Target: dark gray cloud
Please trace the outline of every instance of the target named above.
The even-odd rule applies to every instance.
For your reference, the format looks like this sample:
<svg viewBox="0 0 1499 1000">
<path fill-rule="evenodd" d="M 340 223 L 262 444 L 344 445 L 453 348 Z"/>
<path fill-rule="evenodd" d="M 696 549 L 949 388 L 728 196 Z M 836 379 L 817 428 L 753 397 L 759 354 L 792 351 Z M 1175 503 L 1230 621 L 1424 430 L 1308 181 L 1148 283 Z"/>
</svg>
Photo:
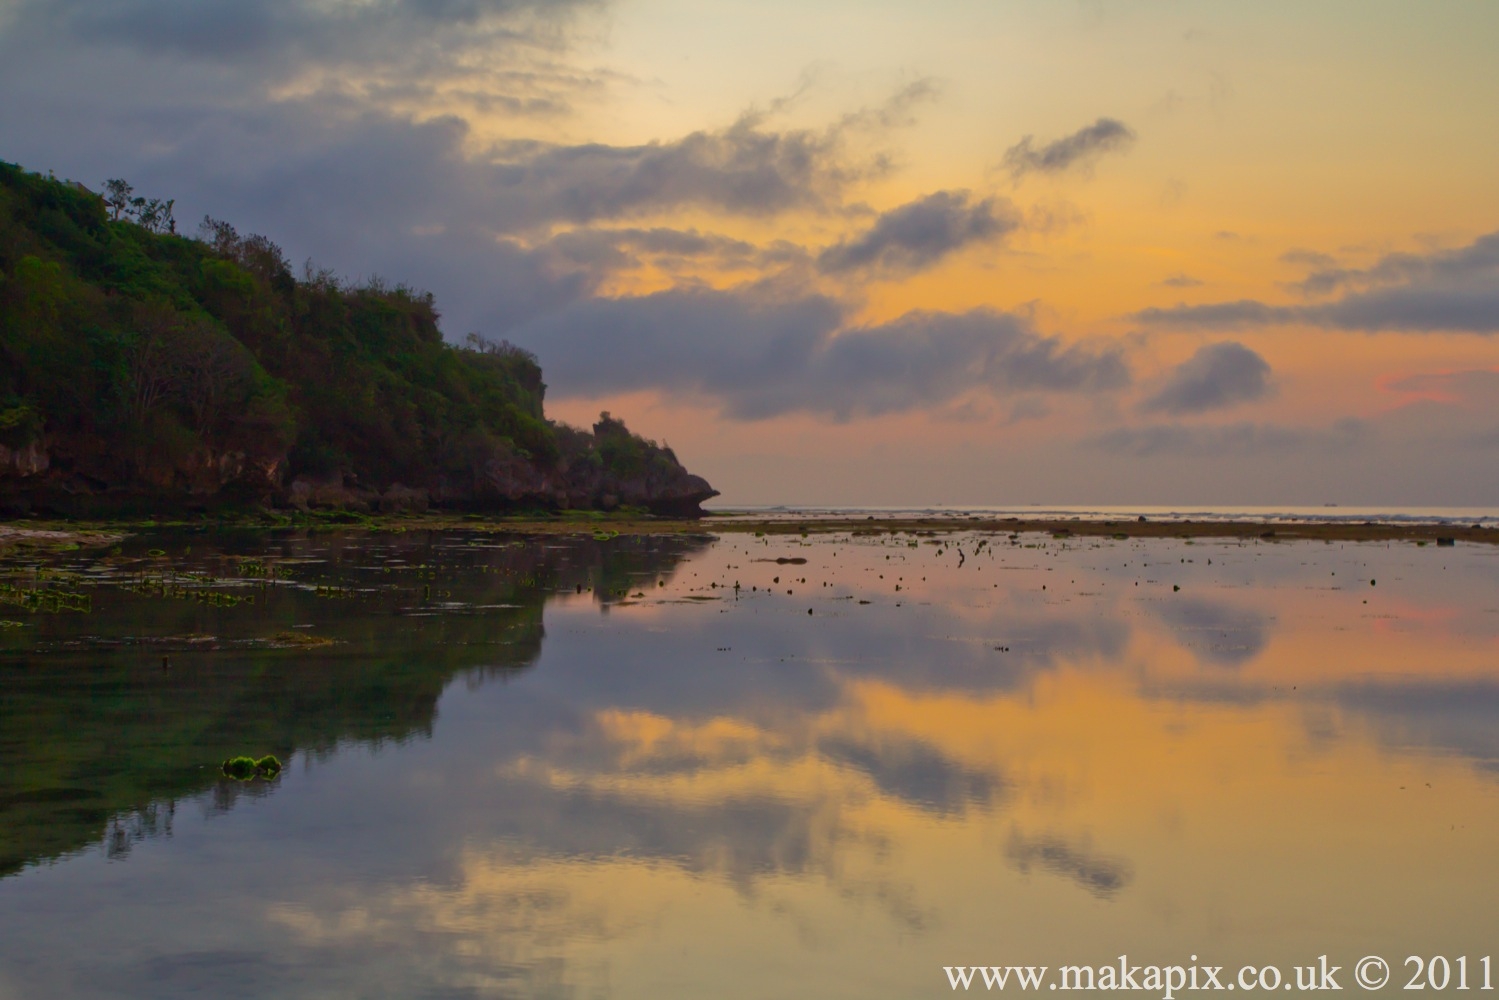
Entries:
<svg viewBox="0 0 1499 1000">
<path fill-rule="evenodd" d="M 1203 346 L 1190 358 L 1175 368 L 1162 387 L 1144 401 L 1139 408 L 1144 412 L 1183 415 L 1201 413 L 1263 398 L 1272 392 L 1271 368 L 1258 353 L 1236 342 L 1228 341 Z"/>
<path fill-rule="evenodd" d="M 1008 199 L 989 198 L 975 202 L 967 191 L 939 191 L 882 214 L 871 228 L 859 236 L 826 249 L 817 258 L 822 271 L 832 273 L 863 269 L 911 273 L 929 268 L 947 256 L 970 245 L 997 240 L 1021 226 L 1020 213 Z"/>
<path fill-rule="evenodd" d="M 700 206 L 743 215 L 762 216 L 800 208 L 827 209 L 835 206 L 846 184 L 884 170 L 882 161 L 855 163 L 843 158 L 840 130 L 768 130 L 761 115 L 746 115 L 724 130 L 696 132 L 675 141 L 631 146 L 585 144 L 569 146 L 514 142 L 496 150 L 489 180 L 497 212 L 510 230 L 559 221 L 584 223 L 688 206 Z"/>
<path fill-rule="evenodd" d="M 719 214 L 763 215 L 805 206 L 842 213 L 842 184 L 883 169 L 877 156 L 849 165 L 840 145 L 851 129 L 879 128 L 883 111 L 847 116 L 822 131 L 776 131 L 754 116 L 677 139 L 629 147 L 513 143 L 480 160 L 471 155 L 472 132 L 460 118 L 415 119 L 370 111 L 326 95 L 279 102 L 237 102 L 230 86 L 196 71 L 167 87 L 179 67 L 133 79 L 141 66 L 116 54 L 67 62 L 56 87 L 37 87 L 52 71 L 20 51 L 16 40 L 0 32 L 0 92 L 31 93 L 34 99 L 0 102 L 0 133 L 12 139 L 4 155 L 35 169 L 53 169 L 98 188 L 105 177 L 124 176 L 151 196 L 176 198 L 178 218 L 189 228 L 205 213 L 230 220 L 243 231 L 270 234 L 297 262 L 309 256 L 355 278 L 379 273 L 435 292 L 451 336 L 477 328 L 494 335 L 588 294 L 610 273 L 643 257 L 668 270 L 673 261 L 781 266 L 809 260 L 808 250 L 779 241 L 759 248 L 713 234 L 653 226 L 620 227 L 634 218 L 691 206 Z M 902 92 L 887 105 L 903 108 L 916 98 Z"/>
<path fill-rule="evenodd" d="M 1347 287 L 1373 287 L 1416 283 L 1426 285 L 1462 287 L 1475 280 L 1482 284 L 1491 284 L 1499 273 L 1499 232 L 1480 237 L 1466 247 L 1426 254 L 1397 253 L 1385 255 L 1369 268 L 1362 269 L 1341 267 L 1331 256 L 1307 251 L 1293 251 L 1281 256 L 1284 261 L 1309 265 L 1312 269 L 1304 279 L 1292 286 L 1307 294 L 1325 294 Z"/>
<path fill-rule="evenodd" d="M 702 289 L 678 289 L 641 297 L 583 300 L 514 331 L 511 338 L 537 351 L 556 393 L 585 396 L 651 388 L 714 399 L 728 416 L 755 420 L 798 411 L 844 419 L 907 411 L 945 403 L 969 391 L 1008 392 L 1086 392 L 1116 389 L 1129 383 L 1130 373 L 1118 349 L 1063 344 L 1058 338 L 1040 335 L 1024 317 L 984 309 L 961 314 L 917 312 L 877 326 L 845 327 L 841 304 L 813 293 L 783 298 L 771 289 L 756 287 L 725 292 Z"/>
<path fill-rule="evenodd" d="M 72 37 L 92 43 L 132 47 L 147 54 L 223 60 L 281 58 L 291 54 L 302 59 L 368 55 L 371 47 L 399 39 L 409 44 L 450 32 L 445 40 L 473 45 L 498 38 L 508 41 L 555 42 L 565 20 L 579 10 L 602 6 L 597 0 L 368 0 L 358 3 L 330 3 L 313 0 L 19 0 L 12 15 L 24 26 L 42 28 L 57 38 Z"/>
<path fill-rule="evenodd" d="M 1089 167 L 1105 153 L 1126 150 L 1136 140 L 1136 133 L 1125 124 L 1115 119 L 1104 117 L 1070 135 L 1038 147 L 1030 134 L 1005 152 L 1002 164 L 1016 182 L 1029 173 L 1059 174 L 1075 167 Z"/>
<path fill-rule="evenodd" d="M 366 215 L 380 216 L 414 201 L 449 207 L 453 216 L 500 233 L 626 218 L 688 206 L 757 217 L 802 207 L 841 211 L 845 184 L 888 171 L 891 160 L 878 147 L 884 132 L 910 122 L 915 107 L 932 96 L 931 84 L 918 80 L 876 107 L 849 112 L 821 129 L 777 128 L 764 113 L 752 112 L 725 126 L 635 146 L 514 140 L 483 150 L 464 122 L 475 115 L 560 113 L 610 80 L 609 73 L 578 70 L 568 49 L 583 14 L 601 6 L 596 0 L 369 0 L 353 4 L 311 0 L 58 0 L 20 0 L 0 29 L 0 90 L 11 97 L 0 110 L 0 134 L 8 138 L 5 156 L 40 170 L 54 168 L 93 186 L 112 175 L 177 199 L 180 217 L 195 186 L 215 193 L 203 209 L 252 229 L 259 224 L 231 213 L 240 186 L 296 178 L 298 187 L 253 199 L 256 214 L 274 216 L 278 199 L 339 201 L 351 186 L 363 191 Z M 407 175 L 399 188 L 382 183 L 394 174 L 385 159 L 404 165 L 426 160 L 429 175 Z M 290 249 L 296 226 L 272 234 Z M 360 146 L 363 157 L 331 157 Z"/>
<path fill-rule="evenodd" d="M 134 55 L 149 61 L 145 74 L 138 57 L 116 81 L 129 92 L 150 76 L 168 77 L 197 72 L 203 86 L 227 85 L 235 107 L 285 98 L 285 91 L 337 95 L 368 110 L 400 107 L 428 110 L 440 94 L 446 107 L 519 115 L 556 114 L 567 110 L 580 93 L 600 86 L 601 74 L 581 72 L 560 58 L 569 45 L 581 13 L 601 7 L 599 0 L 367 0 L 357 3 L 331 3 L 318 0 L 18 0 L 5 34 L 25 49 L 38 45 L 64 64 L 73 53 Z"/>
<path fill-rule="evenodd" d="M 1235 329 L 1291 322 L 1296 319 L 1297 308 L 1271 306 L 1255 300 L 1238 300 L 1231 302 L 1215 303 L 1197 306 L 1180 305 L 1166 308 L 1151 307 L 1131 314 L 1130 319 L 1152 326 L 1197 329 Z"/>
<path fill-rule="evenodd" d="M 1332 302 L 1298 305 L 1274 305 L 1252 300 L 1146 309 L 1131 315 L 1134 320 L 1153 326 L 1194 329 L 1229 329 L 1298 323 L 1322 328 L 1366 331 L 1499 333 L 1499 232 L 1484 235 L 1465 247 L 1427 254 L 1391 253 L 1366 270 L 1320 266 L 1293 287 L 1305 294 L 1344 293 Z M 1296 259 L 1311 261 L 1303 252 Z"/>
<path fill-rule="evenodd" d="M 1487 288 L 1423 287 L 1413 283 L 1401 287 L 1348 295 L 1338 302 L 1308 310 L 1311 320 L 1318 325 L 1351 330 L 1413 332 L 1464 332 L 1484 334 L 1499 332 L 1499 280 Z"/>
<path fill-rule="evenodd" d="M 929 87 L 921 81 L 904 88 L 878 107 L 847 114 L 825 128 L 776 130 L 765 112 L 748 111 L 724 129 L 697 131 L 678 139 L 626 146 L 589 143 L 570 145 L 519 140 L 492 148 L 481 171 L 494 224 L 508 232 L 557 223 L 587 224 L 694 206 L 731 214 L 762 217 L 793 210 L 844 211 L 843 197 L 849 184 L 887 173 L 891 165 L 884 153 L 852 153 L 849 138 L 906 123 L 913 105 L 930 97 Z"/>
<path fill-rule="evenodd" d="M 1171 456 L 1230 459 L 1308 451 L 1339 453 L 1361 445 L 1370 435 L 1368 426 L 1362 421 L 1351 418 L 1339 421 L 1328 428 L 1307 428 L 1270 424 L 1244 423 L 1205 427 L 1170 424 L 1118 428 L 1089 439 L 1087 444 L 1102 451 L 1139 457 Z"/>
<path fill-rule="evenodd" d="M 1309 268 L 1315 271 L 1334 269 L 1338 266 L 1336 258 L 1322 252 L 1299 248 L 1294 248 L 1280 255 L 1279 260 L 1284 263 L 1299 267 Z"/>
</svg>

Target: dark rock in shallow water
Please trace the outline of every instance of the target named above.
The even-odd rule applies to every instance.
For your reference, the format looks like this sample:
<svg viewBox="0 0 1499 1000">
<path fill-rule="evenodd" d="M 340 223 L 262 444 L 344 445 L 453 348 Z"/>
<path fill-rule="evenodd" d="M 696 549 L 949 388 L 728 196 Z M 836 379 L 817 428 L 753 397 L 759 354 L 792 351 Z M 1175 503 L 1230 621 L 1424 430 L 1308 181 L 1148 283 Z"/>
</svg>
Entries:
<svg viewBox="0 0 1499 1000">
<path fill-rule="evenodd" d="M 276 777 L 282 769 L 282 763 L 273 755 L 267 755 L 257 759 L 247 756 L 242 756 L 226 759 L 221 766 L 221 771 L 225 776 L 236 780 L 247 781 L 258 777 L 267 779 Z"/>
</svg>

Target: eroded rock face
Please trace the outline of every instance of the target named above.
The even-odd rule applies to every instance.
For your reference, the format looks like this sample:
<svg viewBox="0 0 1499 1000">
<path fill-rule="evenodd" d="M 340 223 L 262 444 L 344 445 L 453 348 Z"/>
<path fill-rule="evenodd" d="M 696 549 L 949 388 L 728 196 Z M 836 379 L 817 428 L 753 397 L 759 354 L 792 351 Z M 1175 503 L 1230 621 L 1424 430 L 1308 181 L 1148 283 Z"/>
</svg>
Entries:
<svg viewBox="0 0 1499 1000">
<path fill-rule="evenodd" d="M 380 501 L 379 493 L 359 489 L 355 477 L 342 471 L 319 474 L 304 473 L 294 478 L 280 499 L 288 505 L 304 511 L 313 508 L 351 510 L 368 514 Z"/>
<path fill-rule="evenodd" d="M 684 517 L 699 517 L 703 515 L 700 504 L 720 494 L 702 477 L 686 473 L 684 469 L 680 480 L 664 485 L 641 502 L 659 516 Z"/>
<path fill-rule="evenodd" d="M 557 490 L 552 478 L 509 447 L 499 447 L 479 463 L 474 472 L 473 497 L 481 505 L 503 504 L 542 503 Z"/>
<path fill-rule="evenodd" d="M 428 490 L 409 488 L 399 483 L 391 485 L 379 498 L 379 510 L 383 513 L 424 513 L 429 509 L 430 499 Z"/>
<path fill-rule="evenodd" d="M 19 479 L 36 476 L 47 471 L 50 466 L 50 457 L 46 448 L 40 440 L 35 440 L 27 445 L 13 448 L 0 443 L 0 478 L 12 476 Z"/>
<path fill-rule="evenodd" d="M 501 509 L 523 508 L 612 510 L 625 506 L 645 508 L 660 516 L 701 517 L 700 503 L 719 494 L 702 477 L 689 474 L 669 452 L 651 445 L 644 446 L 639 472 L 624 476 L 607 469 L 596 448 L 577 451 L 549 467 L 541 468 L 503 442 L 475 464 L 470 483 L 447 478 L 428 487 L 431 505 L 454 508 Z"/>
<path fill-rule="evenodd" d="M 678 464 L 630 477 L 619 477 L 586 460 L 567 461 L 552 469 L 542 470 L 513 453 L 500 453 L 486 460 L 476 472 L 474 492 L 471 499 L 452 489 L 442 498 L 446 505 L 462 507 L 471 503 L 484 507 L 528 507 L 613 510 L 623 506 L 643 507 L 660 516 L 701 517 L 700 503 L 719 494 L 702 477 L 690 474 Z"/>
<path fill-rule="evenodd" d="M 219 505 L 268 504 L 305 511 L 314 509 L 393 513 L 422 513 L 433 507 L 461 510 L 644 508 L 659 516 L 701 517 L 700 503 L 719 494 L 703 478 L 690 473 L 660 448 L 652 451 L 640 471 L 624 476 L 606 469 L 596 451 L 585 450 L 543 469 L 503 441 L 465 473 L 434 477 L 431 482 L 362 483 L 352 472 L 302 473 L 285 482 L 287 456 L 239 449 L 214 452 L 204 448 L 174 462 L 156 454 L 143 461 L 96 451 L 77 441 L 59 451 L 35 442 L 23 448 L 0 447 L 0 511 L 30 511 L 76 516 L 166 512 L 176 509 L 210 509 Z"/>
</svg>

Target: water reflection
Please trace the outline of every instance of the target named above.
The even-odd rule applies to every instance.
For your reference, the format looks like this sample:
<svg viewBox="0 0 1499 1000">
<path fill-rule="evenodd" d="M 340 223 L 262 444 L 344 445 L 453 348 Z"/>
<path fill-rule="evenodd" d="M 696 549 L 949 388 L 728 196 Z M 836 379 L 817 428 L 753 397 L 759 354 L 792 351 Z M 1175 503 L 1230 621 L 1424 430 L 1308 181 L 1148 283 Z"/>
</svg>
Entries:
<svg viewBox="0 0 1499 1000">
<path fill-rule="evenodd" d="M 475 538 L 298 537 L 269 552 L 228 539 L 180 558 L 282 560 L 297 580 L 249 606 L 216 609 L 100 588 L 91 619 L 48 619 L 6 645 L 5 746 L 13 773 L 4 818 L 40 816 L 11 848 L 21 865 L 97 843 L 77 857 L 0 880 L 0 995 L 137 995 L 768 996 L 916 996 L 949 992 L 942 964 L 1109 962 L 1125 951 L 1150 961 L 1303 962 L 1325 952 L 1346 966 L 1365 953 L 1485 954 L 1499 911 L 1493 837 L 1499 831 L 1495 555 L 1490 549 L 956 538 L 874 535 L 804 539 L 550 541 L 492 548 Z M 224 811 L 241 787 L 208 780 L 187 765 L 257 741 L 293 758 L 273 793 Z M 215 636 L 217 651 L 182 641 L 163 679 L 155 646 L 104 642 L 122 636 Z M 305 623 L 337 644 L 303 651 L 241 645 Z M 68 788 L 94 791 L 96 812 L 67 827 Z M 100 777 L 101 747 L 120 748 L 129 764 Z M 135 850 L 111 868 L 116 827 Z"/>
<path fill-rule="evenodd" d="M 1263 650 L 1269 637 L 1272 622 L 1261 613 L 1219 601 L 1194 598 L 1184 598 L 1161 603 L 1155 610 L 1162 620 L 1168 624 L 1200 663 L 1232 668 L 1254 660 Z"/>
<path fill-rule="evenodd" d="M 641 575 L 667 577 L 684 556 L 707 545 L 705 539 L 620 539 L 544 545 L 424 532 L 398 535 L 288 533 L 267 544 L 260 536 L 166 536 L 134 541 L 107 555 L 16 561 L 2 570 L 9 581 L 86 591 L 92 599 L 90 615 L 22 615 L 0 638 L 0 876 L 103 839 L 114 858 L 148 835 L 168 832 L 175 801 L 209 788 L 215 812 L 270 790 L 268 784 L 219 781 L 213 764 L 238 753 L 325 754 L 341 744 L 430 738 L 439 696 L 457 674 L 472 683 L 507 677 L 533 663 L 542 649 L 544 601 L 555 592 L 598 593 L 603 601 Z"/>
</svg>

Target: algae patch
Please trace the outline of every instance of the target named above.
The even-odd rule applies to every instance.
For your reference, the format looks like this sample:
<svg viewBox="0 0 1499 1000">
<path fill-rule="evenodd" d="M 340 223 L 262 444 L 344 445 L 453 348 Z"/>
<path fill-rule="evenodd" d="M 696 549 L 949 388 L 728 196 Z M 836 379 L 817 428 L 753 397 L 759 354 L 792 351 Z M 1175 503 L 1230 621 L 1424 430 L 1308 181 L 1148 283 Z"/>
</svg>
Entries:
<svg viewBox="0 0 1499 1000">
<path fill-rule="evenodd" d="M 221 766 L 221 771 L 225 776 L 236 780 L 245 781 L 257 778 L 272 779 L 279 775 L 282 769 L 282 763 L 273 755 L 267 755 L 258 759 L 247 756 L 240 756 L 226 759 Z"/>
</svg>

